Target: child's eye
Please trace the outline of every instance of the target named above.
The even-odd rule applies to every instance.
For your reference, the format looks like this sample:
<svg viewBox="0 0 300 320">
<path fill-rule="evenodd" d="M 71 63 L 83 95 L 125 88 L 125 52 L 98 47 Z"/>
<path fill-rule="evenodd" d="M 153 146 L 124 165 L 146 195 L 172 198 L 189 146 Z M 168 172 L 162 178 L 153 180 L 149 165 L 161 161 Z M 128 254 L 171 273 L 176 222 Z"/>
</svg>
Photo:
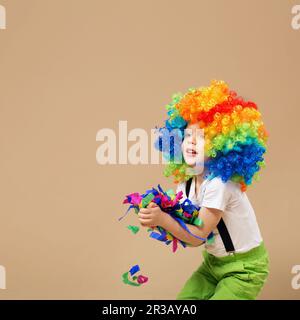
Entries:
<svg viewBox="0 0 300 320">
<path fill-rule="evenodd" d="M 185 133 L 184 136 L 184 138 L 187 138 L 191 136 L 191 134 L 189 133 Z"/>
</svg>

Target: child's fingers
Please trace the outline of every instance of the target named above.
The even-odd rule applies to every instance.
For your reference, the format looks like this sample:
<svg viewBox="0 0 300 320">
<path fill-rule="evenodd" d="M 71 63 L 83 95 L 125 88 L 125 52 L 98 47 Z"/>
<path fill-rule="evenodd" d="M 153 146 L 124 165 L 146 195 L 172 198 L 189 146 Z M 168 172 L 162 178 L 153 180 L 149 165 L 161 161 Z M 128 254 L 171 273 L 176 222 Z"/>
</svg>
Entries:
<svg viewBox="0 0 300 320">
<path fill-rule="evenodd" d="M 150 219 L 152 218 L 148 215 L 150 214 L 144 214 L 139 212 L 138 214 L 139 218 L 146 219 L 144 220 Z"/>
<path fill-rule="evenodd" d="M 151 210 L 146 208 L 142 208 L 138 211 L 144 214 L 147 214 L 151 213 Z"/>
<path fill-rule="evenodd" d="M 157 207 L 157 204 L 153 202 L 149 202 L 151 203 L 146 207 L 148 208 L 152 208 Z"/>
<path fill-rule="evenodd" d="M 145 219 L 139 218 L 139 220 L 142 226 L 150 226 L 150 220 L 149 219 Z"/>
</svg>

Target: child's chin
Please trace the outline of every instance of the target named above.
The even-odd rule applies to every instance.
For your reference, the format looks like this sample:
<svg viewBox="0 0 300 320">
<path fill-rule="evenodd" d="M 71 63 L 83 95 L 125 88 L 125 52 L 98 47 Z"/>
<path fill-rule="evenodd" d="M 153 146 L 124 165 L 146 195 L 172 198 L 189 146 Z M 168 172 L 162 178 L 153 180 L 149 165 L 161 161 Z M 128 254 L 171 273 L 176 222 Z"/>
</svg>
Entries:
<svg viewBox="0 0 300 320">
<path fill-rule="evenodd" d="M 194 167 L 196 164 L 196 159 L 186 158 L 185 157 L 185 161 L 187 164 L 188 165 L 191 167 Z"/>
</svg>

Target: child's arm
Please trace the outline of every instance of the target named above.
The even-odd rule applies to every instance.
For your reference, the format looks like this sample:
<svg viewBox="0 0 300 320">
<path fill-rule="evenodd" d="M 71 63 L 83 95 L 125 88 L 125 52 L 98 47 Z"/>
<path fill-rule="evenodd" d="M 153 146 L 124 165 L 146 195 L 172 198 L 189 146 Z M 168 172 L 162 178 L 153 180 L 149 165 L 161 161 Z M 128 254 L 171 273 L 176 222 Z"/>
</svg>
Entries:
<svg viewBox="0 0 300 320">
<path fill-rule="evenodd" d="M 215 209 L 206 208 L 202 207 L 200 211 L 198 217 L 203 221 L 203 225 L 201 227 L 189 224 L 186 223 L 187 228 L 195 235 L 202 238 L 207 238 L 211 231 L 216 227 L 222 216 L 223 212 L 219 210 Z M 185 230 L 180 226 L 180 224 L 169 215 L 165 214 L 162 220 L 161 226 L 172 234 L 177 238 L 181 240 L 190 244 L 195 247 L 200 245 L 205 242 L 191 235 Z"/>
<path fill-rule="evenodd" d="M 177 238 L 193 246 L 197 246 L 202 245 L 203 241 L 191 235 L 185 230 L 181 227 L 179 223 L 175 220 L 168 214 L 164 212 L 158 207 L 151 203 L 148 207 L 140 210 L 139 214 L 139 219 L 142 226 L 148 227 L 157 226 L 161 226 L 172 234 Z M 191 233 L 202 238 L 207 238 L 210 233 L 217 225 L 223 215 L 223 211 L 216 209 L 202 207 L 200 211 L 198 216 L 203 222 L 202 227 L 189 224 L 185 224 Z"/>
</svg>

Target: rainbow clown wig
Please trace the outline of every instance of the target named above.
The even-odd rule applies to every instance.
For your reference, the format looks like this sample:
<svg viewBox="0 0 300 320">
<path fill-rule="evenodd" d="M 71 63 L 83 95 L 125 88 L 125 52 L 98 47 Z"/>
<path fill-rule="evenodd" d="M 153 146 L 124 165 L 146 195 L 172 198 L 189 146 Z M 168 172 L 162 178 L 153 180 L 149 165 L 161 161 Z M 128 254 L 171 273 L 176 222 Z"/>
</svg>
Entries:
<svg viewBox="0 0 300 320">
<path fill-rule="evenodd" d="M 204 130 L 204 154 L 206 158 L 204 165 L 205 171 L 210 179 L 219 176 L 225 182 L 229 180 L 240 183 L 242 192 L 246 190 L 247 186 L 252 184 L 253 180 L 257 180 L 260 168 L 266 164 L 263 156 L 266 151 L 266 144 L 268 135 L 261 118 L 261 114 L 254 102 L 246 101 L 234 91 L 230 90 L 227 84 L 223 81 L 212 80 L 209 87 L 189 88 L 187 94 L 177 93 L 173 95 L 171 103 L 166 106 L 168 117 L 163 128 L 158 128 L 158 138 L 155 143 L 156 148 L 160 150 L 167 161 L 167 165 L 164 171 L 165 176 L 175 176 L 175 183 L 188 180 L 191 176 L 187 174 L 187 165 L 182 154 L 181 147 L 176 148 L 176 144 L 181 146 L 184 136 L 184 130 L 188 124 L 198 123 L 200 128 Z M 181 162 L 174 161 L 177 156 L 181 157 Z M 169 135 L 171 131 L 177 134 Z"/>
</svg>

